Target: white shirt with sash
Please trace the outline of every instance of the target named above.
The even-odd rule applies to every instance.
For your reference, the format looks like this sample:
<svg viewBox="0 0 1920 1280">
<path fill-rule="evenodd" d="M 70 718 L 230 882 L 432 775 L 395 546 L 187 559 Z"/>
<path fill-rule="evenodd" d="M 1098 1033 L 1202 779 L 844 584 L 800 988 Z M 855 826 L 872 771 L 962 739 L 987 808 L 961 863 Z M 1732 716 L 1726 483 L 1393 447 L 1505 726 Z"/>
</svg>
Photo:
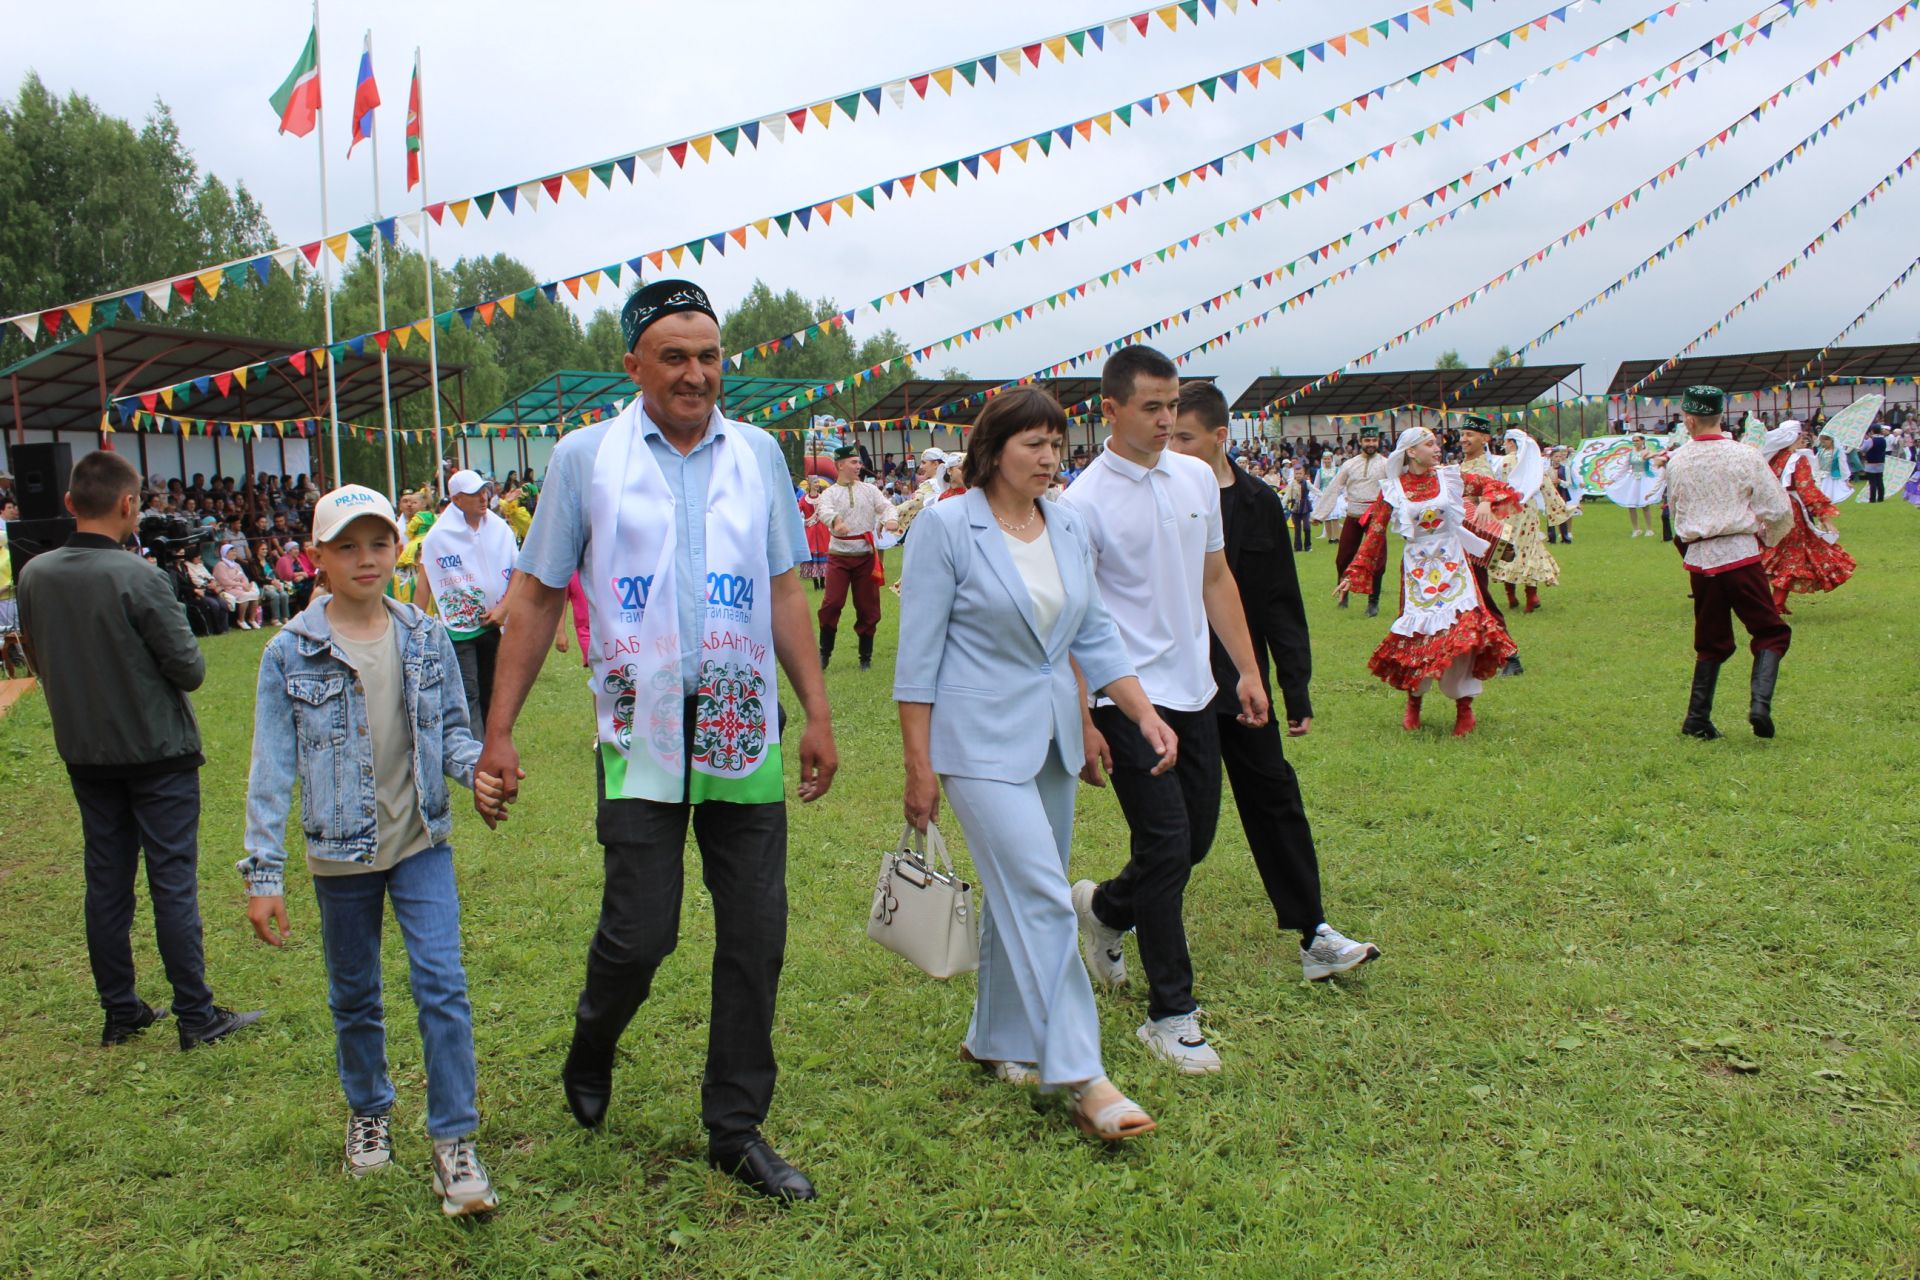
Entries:
<svg viewBox="0 0 1920 1280">
<path fill-rule="evenodd" d="M 482 619 L 502 601 L 517 562 L 518 548 L 512 529 L 503 518 L 490 511 L 483 514 L 477 530 L 457 507 L 449 505 L 423 539 L 420 559 L 440 617 L 455 640 L 471 639 L 487 628 Z"/>
</svg>

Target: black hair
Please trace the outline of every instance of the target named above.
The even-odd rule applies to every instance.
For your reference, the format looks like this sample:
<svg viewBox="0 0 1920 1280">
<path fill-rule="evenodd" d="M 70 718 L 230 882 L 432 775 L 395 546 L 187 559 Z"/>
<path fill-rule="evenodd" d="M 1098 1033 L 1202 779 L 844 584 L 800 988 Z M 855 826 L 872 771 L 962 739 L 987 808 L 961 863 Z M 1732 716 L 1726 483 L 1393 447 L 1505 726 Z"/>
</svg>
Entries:
<svg viewBox="0 0 1920 1280">
<path fill-rule="evenodd" d="M 1101 395 L 1123 405 L 1132 397 L 1136 378 L 1141 375 L 1154 378 L 1177 379 L 1178 371 L 1172 360 L 1156 349 L 1142 345 L 1130 345 L 1117 351 L 1106 361 L 1101 374 Z"/>
<path fill-rule="evenodd" d="M 1182 415 L 1193 414 L 1207 430 L 1216 430 L 1229 425 L 1229 412 L 1226 398 L 1216 385 L 1208 382 L 1192 382 L 1181 385 L 1177 403 L 1177 414 Z"/>
</svg>

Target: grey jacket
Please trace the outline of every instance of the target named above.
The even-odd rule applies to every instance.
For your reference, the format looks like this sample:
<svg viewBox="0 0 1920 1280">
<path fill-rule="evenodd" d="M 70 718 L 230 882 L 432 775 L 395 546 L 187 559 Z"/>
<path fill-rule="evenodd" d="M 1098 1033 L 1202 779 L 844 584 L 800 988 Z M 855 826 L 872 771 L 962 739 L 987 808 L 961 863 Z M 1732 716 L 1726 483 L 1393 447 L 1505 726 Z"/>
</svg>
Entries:
<svg viewBox="0 0 1920 1280">
<path fill-rule="evenodd" d="M 166 573 L 99 534 L 75 533 L 66 546 L 35 557 L 21 571 L 17 593 L 23 627 L 30 641 L 51 716 L 57 749 L 73 775 L 85 777 L 116 777 L 196 768 L 202 763 L 200 734 L 188 693 L 202 684 L 206 662 Z"/>
<path fill-rule="evenodd" d="M 321 595 L 274 637 L 263 653 L 258 681 L 243 857 L 237 865 L 252 896 L 283 894 L 286 826 L 295 782 L 299 782 L 307 854 L 323 861 L 372 863 L 377 855 L 378 827 L 373 748 L 362 684 L 334 641 L 324 607 L 331 596 Z M 415 607 L 389 598 L 385 601 L 399 634 L 404 704 L 412 728 L 415 795 L 430 838 L 437 844 L 447 841 L 453 824 L 447 777 L 471 788 L 482 745 L 470 733 L 468 711 L 455 650 L 444 626 Z"/>
</svg>

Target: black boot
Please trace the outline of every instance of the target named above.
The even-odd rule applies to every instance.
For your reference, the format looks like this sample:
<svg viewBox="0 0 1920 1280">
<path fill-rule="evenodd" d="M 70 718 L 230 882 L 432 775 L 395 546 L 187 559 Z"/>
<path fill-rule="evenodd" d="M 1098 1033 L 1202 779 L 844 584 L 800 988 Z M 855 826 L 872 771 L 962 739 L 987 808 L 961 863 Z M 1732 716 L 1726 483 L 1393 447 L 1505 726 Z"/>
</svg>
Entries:
<svg viewBox="0 0 1920 1280">
<path fill-rule="evenodd" d="M 1782 655 L 1778 651 L 1766 650 L 1755 654 L 1751 678 L 1751 700 L 1749 720 L 1756 736 L 1769 739 L 1775 737 L 1775 729 L 1771 713 L 1771 702 L 1774 692 Z"/>
<path fill-rule="evenodd" d="M 871 670 L 874 641 L 873 636 L 858 636 L 859 664 L 859 669 L 863 671 Z"/>
<path fill-rule="evenodd" d="M 834 650 L 837 634 L 836 630 L 823 627 L 820 632 L 820 664 L 823 671 L 827 668 Z"/>
<path fill-rule="evenodd" d="M 1710 720 L 1717 679 L 1721 664 L 1697 659 L 1694 673 L 1687 713 L 1681 728 L 1682 734 L 1705 740 L 1714 740 L 1722 736 Z"/>
<path fill-rule="evenodd" d="M 610 1100 L 612 1078 L 613 1054 L 585 1046 L 577 1026 L 561 1076 L 563 1090 L 570 1110 L 579 1124 L 590 1129 L 599 1128 L 603 1122 Z"/>
<path fill-rule="evenodd" d="M 1517 651 L 1507 658 L 1500 669 L 1498 674 L 1505 676 L 1519 676 L 1524 674 L 1524 669 Z"/>
<path fill-rule="evenodd" d="M 1367 616 L 1370 618 L 1377 617 L 1379 610 L 1379 592 L 1371 593 L 1368 601 Z"/>
</svg>

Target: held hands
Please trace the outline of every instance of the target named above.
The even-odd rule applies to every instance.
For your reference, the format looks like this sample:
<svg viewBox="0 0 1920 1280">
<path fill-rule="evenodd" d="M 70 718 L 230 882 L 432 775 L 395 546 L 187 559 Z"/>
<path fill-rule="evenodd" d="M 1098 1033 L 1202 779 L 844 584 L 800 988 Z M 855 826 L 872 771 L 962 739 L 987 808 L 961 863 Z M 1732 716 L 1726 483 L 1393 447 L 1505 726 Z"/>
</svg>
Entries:
<svg viewBox="0 0 1920 1280">
<path fill-rule="evenodd" d="M 1268 694 L 1258 673 L 1242 673 L 1237 685 L 1236 692 L 1242 708 L 1237 718 L 1240 723 L 1249 727 L 1260 727 L 1266 724 L 1269 718 L 1270 706 Z"/>
<path fill-rule="evenodd" d="M 477 764 L 473 792 L 475 808 L 490 830 L 506 819 L 507 808 L 517 800 L 518 784 L 526 775 L 520 767 L 517 749 L 509 738 L 502 742 L 489 739 Z"/>
<path fill-rule="evenodd" d="M 247 914 L 249 922 L 258 938 L 275 947 L 282 947 L 290 934 L 290 929 L 283 895 L 264 895 L 250 897 L 248 901 Z"/>
<path fill-rule="evenodd" d="M 939 781 L 930 768 L 908 766 L 903 796 L 903 809 L 906 822 L 915 830 L 924 834 L 937 819 L 939 804 Z"/>
</svg>

